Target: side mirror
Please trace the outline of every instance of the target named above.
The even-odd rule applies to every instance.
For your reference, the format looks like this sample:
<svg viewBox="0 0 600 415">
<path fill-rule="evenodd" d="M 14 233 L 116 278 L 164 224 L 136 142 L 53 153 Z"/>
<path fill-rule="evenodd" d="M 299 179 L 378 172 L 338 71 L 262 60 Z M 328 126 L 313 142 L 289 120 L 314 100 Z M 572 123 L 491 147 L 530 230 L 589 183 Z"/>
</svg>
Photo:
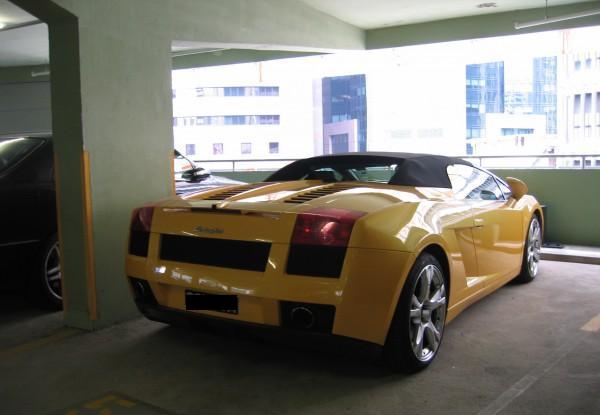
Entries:
<svg viewBox="0 0 600 415">
<path fill-rule="evenodd" d="M 522 181 L 518 179 L 512 177 L 508 177 L 507 176 L 506 181 L 510 188 L 514 198 L 518 200 L 519 199 L 523 196 L 528 193 L 528 186 Z"/>
<path fill-rule="evenodd" d="M 198 182 L 203 180 L 210 176 L 210 172 L 200 167 L 197 167 L 192 169 L 184 171 L 182 174 L 182 179 L 189 182 Z"/>
</svg>

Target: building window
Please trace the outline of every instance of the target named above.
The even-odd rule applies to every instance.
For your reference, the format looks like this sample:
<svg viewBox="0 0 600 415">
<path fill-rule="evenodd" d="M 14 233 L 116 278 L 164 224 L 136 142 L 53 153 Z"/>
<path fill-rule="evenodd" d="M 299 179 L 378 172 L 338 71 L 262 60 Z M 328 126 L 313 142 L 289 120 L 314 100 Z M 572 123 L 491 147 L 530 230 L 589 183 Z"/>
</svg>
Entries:
<svg viewBox="0 0 600 415">
<path fill-rule="evenodd" d="M 259 124 L 280 124 L 280 116 L 278 115 L 258 115 L 256 118 L 256 123 Z"/>
<path fill-rule="evenodd" d="M 246 89 L 243 87 L 224 87 L 224 96 L 245 96 L 246 94 Z"/>
<path fill-rule="evenodd" d="M 177 117 L 173 117 L 173 126 L 176 127 L 178 123 L 178 119 Z"/>
<path fill-rule="evenodd" d="M 187 144 L 185 145 L 186 151 L 186 155 L 195 155 L 196 153 L 195 144 Z"/>
<path fill-rule="evenodd" d="M 579 71 L 581 68 L 581 62 L 580 60 L 576 60 L 574 63 L 574 65 L 575 71 Z"/>
<path fill-rule="evenodd" d="M 270 86 L 268 87 L 258 87 L 254 89 L 254 95 L 263 96 L 279 96 L 279 87 Z"/>
<path fill-rule="evenodd" d="M 226 116 L 224 117 L 224 121 L 225 125 L 240 125 L 247 124 L 247 116 L 235 115 L 233 116 Z"/>
<path fill-rule="evenodd" d="M 174 89 L 172 89 L 172 97 L 173 99 L 176 98 L 176 90 Z"/>
<path fill-rule="evenodd" d="M 223 153 L 223 143 L 213 143 L 213 155 L 222 155 Z"/>
<path fill-rule="evenodd" d="M 278 154 L 279 152 L 279 143 L 277 142 L 269 142 L 269 153 L 272 154 Z"/>
<path fill-rule="evenodd" d="M 196 97 L 201 97 L 205 96 L 205 92 L 204 88 L 200 87 L 199 88 L 195 88 Z"/>
<path fill-rule="evenodd" d="M 241 143 L 241 154 L 251 154 L 251 143 Z"/>
</svg>

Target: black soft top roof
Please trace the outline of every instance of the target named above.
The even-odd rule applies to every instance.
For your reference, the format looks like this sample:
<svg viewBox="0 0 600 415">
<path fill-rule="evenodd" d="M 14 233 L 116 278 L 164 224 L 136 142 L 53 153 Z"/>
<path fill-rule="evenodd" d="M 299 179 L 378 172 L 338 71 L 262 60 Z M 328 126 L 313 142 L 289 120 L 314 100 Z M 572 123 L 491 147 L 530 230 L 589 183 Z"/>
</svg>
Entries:
<svg viewBox="0 0 600 415">
<path fill-rule="evenodd" d="M 463 159 L 436 155 L 409 153 L 383 152 L 355 152 L 320 156 L 298 160 L 282 168 L 268 177 L 265 181 L 282 181 L 297 180 L 305 176 L 312 171 L 325 167 L 356 168 L 390 164 L 397 164 L 396 171 L 388 183 L 396 185 L 426 187 L 452 188 L 447 172 L 447 167 L 454 164 L 473 165 Z"/>
</svg>

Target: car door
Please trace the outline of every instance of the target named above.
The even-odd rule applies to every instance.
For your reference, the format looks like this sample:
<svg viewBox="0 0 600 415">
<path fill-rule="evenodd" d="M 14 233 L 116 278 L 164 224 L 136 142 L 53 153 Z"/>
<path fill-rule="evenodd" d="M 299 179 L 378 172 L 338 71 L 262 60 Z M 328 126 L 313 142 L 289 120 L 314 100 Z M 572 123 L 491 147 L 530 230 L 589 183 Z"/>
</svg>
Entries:
<svg viewBox="0 0 600 415">
<path fill-rule="evenodd" d="M 464 268 L 464 281 L 460 281 L 459 297 L 464 300 L 471 298 L 478 292 L 485 288 L 485 278 L 480 275 L 478 265 L 473 233 L 474 228 L 473 211 L 473 201 L 468 198 L 474 187 L 476 187 L 472 179 L 473 175 L 472 168 L 466 165 L 457 164 L 455 165 L 450 165 L 447 170 L 452 187 L 455 199 L 463 207 L 460 219 L 454 227 L 454 230 L 460 251 L 461 262 Z"/>
<path fill-rule="evenodd" d="M 494 176 L 483 170 L 474 168 L 472 179 L 474 187 L 466 198 L 470 200 L 473 216 L 473 238 L 478 264 L 478 274 L 486 280 L 488 285 L 494 283 L 503 282 L 517 274 L 521 263 L 523 246 L 522 227 L 522 211 L 514 208 L 516 201 L 512 198 L 506 198 Z"/>
</svg>

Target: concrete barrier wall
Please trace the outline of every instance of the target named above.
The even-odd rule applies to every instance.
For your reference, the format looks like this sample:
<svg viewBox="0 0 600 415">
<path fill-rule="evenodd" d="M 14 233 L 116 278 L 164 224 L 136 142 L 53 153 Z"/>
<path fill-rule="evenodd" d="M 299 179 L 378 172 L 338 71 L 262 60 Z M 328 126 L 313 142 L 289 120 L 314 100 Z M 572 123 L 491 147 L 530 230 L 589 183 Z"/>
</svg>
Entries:
<svg viewBox="0 0 600 415">
<path fill-rule="evenodd" d="M 494 173 L 501 177 L 516 177 L 527 183 L 529 187 L 529 193 L 537 197 L 540 202 L 548 207 L 546 221 L 547 225 L 546 240 L 568 244 L 600 247 L 600 170 L 520 170 L 495 170 Z M 256 171 L 254 172 L 218 172 L 219 175 L 246 182 L 253 182 L 265 180 L 271 172 Z"/>
</svg>

